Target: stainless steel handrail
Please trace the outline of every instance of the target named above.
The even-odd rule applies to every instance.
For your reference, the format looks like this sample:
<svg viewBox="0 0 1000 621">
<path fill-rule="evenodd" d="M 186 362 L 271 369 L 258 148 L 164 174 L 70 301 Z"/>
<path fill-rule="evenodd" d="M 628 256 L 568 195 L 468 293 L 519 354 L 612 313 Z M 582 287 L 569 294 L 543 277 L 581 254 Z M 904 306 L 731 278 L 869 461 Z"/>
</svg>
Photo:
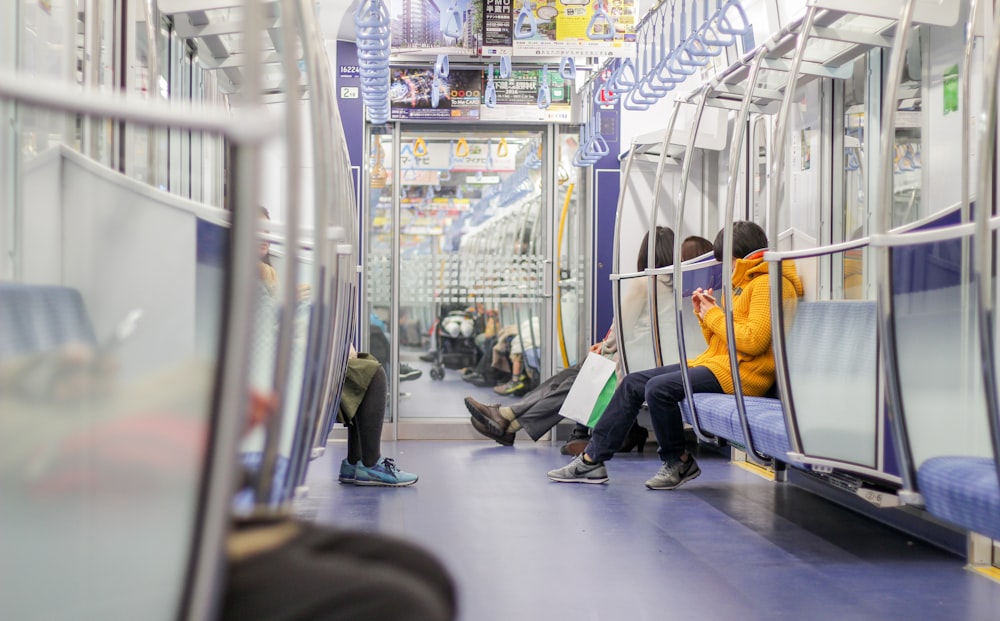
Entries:
<svg viewBox="0 0 1000 621">
<path fill-rule="evenodd" d="M 803 60 L 813 26 L 820 9 L 811 4 L 807 9 L 799 32 L 795 52 L 789 70 L 789 78 L 777 117 L 771 147 L 775 155 L 771 170 L 771 186 L 768 201 L 767 215 L 769 250 L 778 248 L 778 218 L 784 174 L 785 147 L 791 110 Z M 786 434 L 793 452 L 801 452 L 801 441 L 790 395 L 789 375 L 784 352 L 784 322 L 782 284 L 782 276 L 780 271 L 776 279 L 771 277 L 770 282 L 772 351 L 775 359 L 776 379 L 786 426 Z M 732 221 L 727 219 L 724 243 L 726 257 L 732 257 Z M 724 263 L 724 284 L 731 286 L 731 260 Z"/>
<path fill-rule="evenodd" d="M 687 362 L 686 345 L 683 332 L 683 269 L 676 272 L 673 279 L 675 310 L 675 328 L 677 335 L 679 366 L 684 390 L 691 413 L 691 425 L 698 439 L 709 444 L 718 444 L 719 440 L 703 431 L 699 422 Z M 675 261 L 680 257 L 683 240 L 684 212 L 688 185 L 697 135 L 706 102 L 711 89 L 710 84 L 704 84 L 699 95 L 695 116 L 692 120 L 687 146 L 683 162 L 680 189 L 675 207 L 675 230 L 674 249 Z M 654 313 L 655 350 L 659 364 L 661 360 L 658 322 Z M 656 293 L 654 285 L 651 292 L 651 312 L 656 310 Z"/>
<path fill-rule="evenodd" d="M 964 238 L 972 238 L 975 230 L 975 223 L 971 223 L 920 231 L 916 231 L 903 234 L 874 234 L 869 237 L 872 246 L 878 248 L 889 248 L 946 241 Z"/>
<path fill-rule="evenodd" d="M 255 513 L 265 513 L 274 509 L 272 497 L 279 445 L 281 440 L 287 397 L 298 292 L 297 284 L 299 263 L 300 213 L 301 124 L 297 80 L 286 79 L 289 90 L 289 104 L 285 109 L 285 125 L 287 144 L 286 215 L 284 279 L 282 307 L 278 322 L 276 354 L 271 387 L 276 403 L 276 410 L 266 423 L 266 439 L 255 494 Z M 282 20 L 281 37 L 285 52 L 282 56 L 282 64 L 286 76 L 297 76 L 297 63 L 292 54 L 297 32 L 297 21 L 291 0 L 282 0 Z M 278 511 L 289 498 L 280 498 L 276 507 Z"/>
<path fill-rule="evenodd" d="M 681 105 L 679 101 L 675 99 L 661 145 L 653 187 L 652 214 L 648 235 L 647 266 L 655 266 L 656 221 L 660 197 L 660 186 L 668 157 L 667 153 Z M 620 191 L 615 223 L 612 277 L 620 271 L 620 255 L 621 225 L 624 209 L 625 185 L 631 173 L 631 167 L 638 149 L 637 145 L 632 145 L 626 166 L 625 180 Z M 623 329 L 620 323 L 620 283 L 613 277 L 613 299 L 615 318 L 613 326 L 616 336 L 619 355 L 626 373 L 629 372 Z M 649 288 L 649 306 L 651 314 L 650 333 L 654 346 L 654 353 L 659 351 L 659 335 L 655 316 L 656 304 L 654 299 L 656 295 L 655 278 L 651 278 Z M 656 353 L 657 364 L 661 364 L 662 358 Z"/>
<path fill-rule="evenodd" d="M 879 346 L 886 383 L 887 407 L 896 444 L 903 486 L 908 490 L 916 490 L 916 474 L 902 406 L 902 398 L 892 313 L 891 255 L 889 247 L 882 247 L 875 253 L 877 262 L 877 297 Z M 891 50 L 882 103 L 880 142 L 880 162 L 876 174 L 872 176 L 876 190 L 873 194 L 881 206 L 876 215 L 876 234 L 886 233 L 891 227 L 893 148 L 898 89 L 905 63 L 905 51 L 909 38 L 916 0 L 906 0 L 896 27 L 894 44 Z"/>
<path fill-rule="evenodd" d="M 993 260 L 996 239 L 991 224 L 994 207 L 993 193 L 997 123 L 997 86 L 1000 79 L 1000 11 L 996 11 L 984 71 L 984 99 L 983 108 L 984 120 L 979 137 L 979 181 L 978 204 L 975 214 L 974 262 L 978 296 L 978 318 L 982 371 L 995 465 L 1000 477 L 1000 398 L 998 394 L 996 351 L 995 301 L 996 287 Z"/>
<path fill-rule="evenodd" d="M 724 215 L 727 229 L 723 244 L 729 250 L 724 250 L 724 259 L 732 256 L 732 224 L 735 214 L 735 197 L 749 110 L 756 87 L 760 68 L 768 49 L 762 48 L 754 58 L 750 71 L 747 91 L 737 116 L 730 148 L 730 165 L 728 173 L 726 202 Z M 735 328 L 733 312 L 732 260 L 723 260 L 723 286 L 727 335 L 727 341 L 734 386 L 734 395 L 745 444 L 747 459 L 759 465 L 767 465 L 767 460 L 762 459 L 754 446 L 739 375 L 739 363 L 735 340 Z M 695 417 L 693 399 L 691 416 Z"/>
<path fill-rule="evenodd" d="M 60 81 L 42 77 L 26 80 L 15 71 L 0 68 L 0 99 L 10 99 L 59 112 L 111 118 L 128 123 L 158 128 L 181 127 L 195 131 L 223 134 L 240 145 L 259 145 L 279 135 L 282 129 L 281 119 L 263 108 L 246 107 L 236 116 L 223 108 L 207 105 L 194 105 L 147 98 L 128 93 L 115 92 L 111 93 L 89 91 L 77 88 Z"/>
<path fill-rule="evenodd" d="M 619 274 L 621 267 L 621 232 L 625 198 L 627 194 L 627 187 L 638 146 L 633 142 L 626 159 L 624 172 L 622 176 L 616 210 L 613 240 L 612 273 L 609 277 L 612 283 L 613 323 L 612 328 L 615 332 L 619 359 L 626 374 L 629 372 L 626 347 L 624 347 L 623 330 L 620 324 L 621 308 L 621 287 Z M 654 194 L 659 189 L 654 188 Z"/>
</svg>

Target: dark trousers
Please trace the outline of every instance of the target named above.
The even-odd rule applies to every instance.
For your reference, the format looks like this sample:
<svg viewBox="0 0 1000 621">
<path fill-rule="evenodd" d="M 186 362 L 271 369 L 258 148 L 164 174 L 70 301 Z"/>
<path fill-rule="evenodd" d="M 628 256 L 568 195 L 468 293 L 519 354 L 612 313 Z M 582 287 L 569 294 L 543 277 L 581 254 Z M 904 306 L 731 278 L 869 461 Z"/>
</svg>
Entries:
<svg viewBox="0 0 1000 621">
<path fill-rule="evenodd" d="M 279 547 L 230 563 L 220 621 L 450 621 L 456 617 L 456 600 L 453 582 L 440 562 L 426 551 L 405 541 L 384 535 L 303 524 L 300 533 Z"/>
<path fill-rule="evenodd" d="M 347 425 L 348 433 L 348 453 L 347 458 L 349 463 L 356 464 L 360 461 L 365 467 L 373 467 L 381 457 L 380 447 L 382 431 L 385 414 L 387 391 L 387 378 L 383 367 L 376 371 L 354 416 Z"/>
<path fill-rule="evenodd" d="M 583 364 L 580 363 L 567 368 L 550 378 L 528 393 L 518 402 L 510 406 L 521 426 L 535 442 L 563 419 L 559 412 Z"/>
<path fill-rule="evenodd" d="M 591 439 L 585 451 L 588 457 L 596 461 L 605 461 L 612 458 L 616 449 L 622 445 L 644 401 L 648 404 L 653 428 L 658 444 L 658 456 L 664 461 L 678 458 L 684 451 L 685 443 L 682 414 L 678 403 L 685 398 L 679 363 L 644 371 L 629 373 L 618 387 L 605 411 L 594 428 Z M 705 367 L 691 367 L 689 373 L 693 391 L 719 393 L 724 392 L 712 372 Z"/>
</svg>

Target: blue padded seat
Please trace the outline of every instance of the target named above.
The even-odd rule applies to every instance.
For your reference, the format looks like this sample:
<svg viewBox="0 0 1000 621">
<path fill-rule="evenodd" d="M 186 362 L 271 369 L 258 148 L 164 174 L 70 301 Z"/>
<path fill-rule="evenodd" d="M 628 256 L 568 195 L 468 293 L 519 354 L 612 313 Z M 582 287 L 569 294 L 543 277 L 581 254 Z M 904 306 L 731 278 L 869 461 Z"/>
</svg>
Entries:
<svg viewBox="0 0 1000 621">
<path fill-rule="evenodd" d="M 990 458 L 960 457 L 931 457 L 921 465 L 917 473 L 917 482 L 928 512 L 933 515 L 967 529 L 1000 540 L 1000 483 L 994 461 Z"/>
<path fill-rule="evenodd" d="M 781 400 L 763 397 L 744 397 L 748 419 L 755 448 L 766 455 L 781 459 L 791 450 L 786 433 Z M 703 430 L 738 444 L 745 444 L 736 403 L 734 395 L 714 393 L 700 393 L 693 396 L 699 415 L 699 421 Z M 685 398 L 680 404 L 685 421 L 691 423 L 690 408 Z"/>
<path fill-rule="evenodd" d="M 26 354 L 49 351 L 73 342 L 96 346 L 96 338 L 80 292 L 70 287 L 33 285 L 17 283 L 0 283 L 0 359 Z"/>
<path fill-rule="evenodd" d="M 789 357 L 798 361 L 799 368 L 814 374 L 831 373 L 851 373 L 857 376 L 871 377 L 875 374 L 876 322 L 876 306 L 874 301 L 816 301 L 799 304 L 787 339 Z M 787 436 L 782 406 L 779 399 L 760 397 L 744 397 L 748 421 L 755 448 L 760 452 L 781 461 L 791 449 Z M 701 426 L 707 432 L 738 444 L 746 445 L 734 397 L 729 395 L 705 393 L 694 395 Z M 685 400 L 680 403 L 686 422 L 691 423 L 691 414 Z M 859 358 L 867 364 L 857 365 L 858 351 L 869 354 Z"/>
<path fill-rule="evenodd" d="M 290 465 L 288 457 L 278 454 L 276 458 L 271 495 L 271 501 L 276 503 L 282 501 L 281 497 Z M 251 510 L 254 504 L 254 491 L 249 488 L 243 488 L 236 493 L 232 506 L 239 512 L 247 512 Z M 239 458 L 244 469 L 250 473 L 258 473 L 261 467 L 263 459 L 263 453 L 258 451 L 240 453 Z"/>
</svg>

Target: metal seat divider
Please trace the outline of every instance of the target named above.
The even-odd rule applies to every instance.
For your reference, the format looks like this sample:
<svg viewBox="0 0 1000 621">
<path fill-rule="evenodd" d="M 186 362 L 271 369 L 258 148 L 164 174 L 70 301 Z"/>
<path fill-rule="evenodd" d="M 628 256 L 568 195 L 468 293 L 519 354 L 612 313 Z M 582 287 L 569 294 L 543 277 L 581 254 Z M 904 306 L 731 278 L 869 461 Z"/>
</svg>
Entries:
<svg viewBox="0 0 1000 621">
<path fill-rule="evenodd" d="M 649 246 L 655 258 L 655 229 L 659 203 L 660 189 L 670 143 L 680 108 L 681 102 L 679 98 L 674 100 L 673 107 L 661 146 L 654 184 L 654 191 L 651 209 L 652 213 L 650 228 L 650 238 Z M 648 290 L 650 310 L 651 335 L 653 339 L 655 360 L 658 365 L 662 365 L 662 355 L 660 346 L 658 312 L 658 305 L 656 300 L 655 275 L 650 277 L 650 285 Z M 716 437 L 707 435 L 699 426 L 696 416 L 692 416 L 692 427 L 699 441 L 709 444 L 718 445 L 720 441 Z M 679 360 L 683 362 L 686 358 L 686 350 L 682 334 L 678 331 L 678 346 Z M 616 321 L 616 334 L 621 348 L 623 334 L 620 323 Z M 676 241 L 680 234 L 675 230 L 675 257 L 679 255 L 676 249 Z M 680 320 L 681 305 L 677 305 L 678 321 Z M 676 292 L 680 285 L 676 279 L 674 285 Z M 685 394 L 690 394 L 689 385 L 685 389 Z M 689 381 L 685 374 L 684 380 L 687 385 Z"/>
<path fill-rule="evenodd" d="M 719 437 L 711 436 L 703 431 L 699 422 L 687 362 L 686 347 L 683 330 L 683 269 L 675 269 L 673 279 L 675 301 L 676 327 L 682 383 L 691 414 L 691 424 L 699 440 L 718 446 L 720 442 Z M 711 83 L 706 83 L 698 90 L 698 101 L 695 115 L 692 121 L 683 162 L 679 193 L 675 207 L 675 231 L 674 248 L 675 258 L 680 256 L 683 241 L 684 212 L 691 167 L 698 131 L 706 102 L 711 91 Z M 653 314 L 657 338 L 659 337 L 658 322 Z M 655 305 L 655 288 L 652 294 Z"/>
<path fill-rule="evenodd" d="M 980 354 L 995 465 L 1000 479 L 1000 401 L 998 397 L 995 328 L 996 309 L 995 304 L 996 285 L 993 270 L 994 235 L 993 226 L 994 197 L 993 191 L 995 159 L 990 155 L 995 152 L 997 125 L 997 86 L 1000 75 L 1000 13 L 996 12 L 984 70 L 985 81 L 983 106 L 984 120 L 979 138 L 979 169 L 978 204 L 975 214 L 974 263 L 978 294 L 977 314 L 980 340 Z M 974 28 L 975 19 L 969 20 Z"/>
<path fill-rule="evenodd" d="M 287 151 L 288 165 L 286 193 L 287 207 L 287 223 L 284 243 L 286 255 L 282 277 L 285 282 L 281 303 L 282 311 L 279 317 L 274 371 L 271 380 L 271 389 L 276 398 L 275 410 L 265 423 L 266 436 L 260 469 L 254 492 L 254 514 L 267 514 L 281 511 L 280 507 L 288 498 L 281 498 L 278 507 L 272 507 L 272 498 L 279 445 L 281 437 L 291 361 L 297 290 L 295 283 L 298 273 L 300 227 L 299 223 L 301 207 L 299 198 L 300 162 L 300 106 L 288 105 L 285 111 L 285 130 L 290 144 Z M 283 24 L 281 31 L 282 42 L 286 50 L 292 51 L 297 30 L 294 0 L 282 0 Z M 297 62 L 289 52 L 283 55 L 284 70 L 289 75 L 297 75 Z M 291 97 L 291 101 L 297 101 L 297 97 Z"/>
<path fill-rule="evenodd" d="M 660 189 L 668 155 L 669 147 L 679 113 L 681 100 L 675 99 L 662 145 L 655 178 L 653 203 L 651 209 L 650 228 L 648 232 L 647 257 L 647 269 L 655 268 L 656 238 Z M 650 274 L 647 280 L 647 292 L 650 320 L 650 331 L 652 339 L 655 364 L 659 367 L 663 365 L 662 350 L 660 335 L 658 309 L 658 300 L 655 274 Z M 618 333 L 619 343 L 623 342 L 623 334 Z M 675 230 L 675 237 L 680 234 L 679 230 Z M 674 255 L 676 264 L 679 255 Z M 684 359 L 682 354 L 680 360 Z"/>
<path fill-rule="evenodd" d="M 892 315 L 891 248 L 887 245 L 878 248 L 875 253 L 877 269 L 877 309 L 879 345 L 886 384 L 887 408 L 896 445 L 902 479 L 905 490 L 916 490 L 916 472 L 902 408 L 902 393 L 897 362 L 897 350 Z M 897 105 L 896 95 L 904 66 L 904 53 L 908 41 L 914 12 L 915 0 L 907 0 L 903 7 L 897 24 L 895 40 L 891 50 L 883 95 L 879 147 L 880 164 L 872 178 L 876 188 L 877 205 L 882 205 L 877 211 L 874 220 L 877 234 L 886 234 L 891 226 L 891 212 L 886 206 L 885 200 L 892 201 L 893 137 Z M 908 493 L 903 500 L 909 504 L 923 504 L 917 493 Z"/>
<path fill-rule="evenodd" d="M 726 229 L 724 236 L 724 259 L 732 256 L 732 223 L 734 218 L 737 183 L 749 111 L 754 95 L 761 65 L 769 50 L 763 46 L 754 58 L 748 79 L 746 92 L 737 115 L 730 147 L 728 176 L 724 218 Z M 747 459 L 753 463 L 764 466 L 771 465 L 754 447 L 739 376 L 739 364 L 736 349 L 733 313 L 732 260 L 723 260 L 723 292 L 724 292 L 727 340 L 734 385 L 734 396 L 744 438 Z M 694 417 L 694 408 L 692 399 L 692 413 Z"/>
<path fill-rule="evenodd" d="M 621 232 L 621 222 L 627 183 L 630 176 L 632 166 L 638 146 L 634 142 L 629 150 L 625 165 L 624 178 L 618 198 L 616 209 L 615 225 L 613 239 L 612 270 L 611 279 L 612 283 L 613 325 L 611 329 L 615 329 L 618 356 L 624 370 L 628 373 L 627 353 L 622 338 L 622 331 L 620 325 L 621 299 L 621 285 L 619 277 L 621 265 L 620 256 L 621 242 L 620 238 Z"/>
</svg>

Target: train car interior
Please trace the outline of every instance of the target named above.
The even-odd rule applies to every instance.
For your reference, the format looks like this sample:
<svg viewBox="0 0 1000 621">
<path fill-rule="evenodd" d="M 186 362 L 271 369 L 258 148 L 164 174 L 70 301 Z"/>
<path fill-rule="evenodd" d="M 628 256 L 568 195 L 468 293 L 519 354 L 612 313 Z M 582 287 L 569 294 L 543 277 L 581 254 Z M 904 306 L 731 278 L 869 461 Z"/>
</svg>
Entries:
<svg viewBox="0 0 1000 621">
<path fill-rule="evenodd" d="M 996 620 L 1000 615 L 1000 240 L 997 202 L 1000 9 L 984 0 L 11 0 L 0 6 L 0 619 L 12 621 L 601 620 L 681 618 Z"/>
</svg>

